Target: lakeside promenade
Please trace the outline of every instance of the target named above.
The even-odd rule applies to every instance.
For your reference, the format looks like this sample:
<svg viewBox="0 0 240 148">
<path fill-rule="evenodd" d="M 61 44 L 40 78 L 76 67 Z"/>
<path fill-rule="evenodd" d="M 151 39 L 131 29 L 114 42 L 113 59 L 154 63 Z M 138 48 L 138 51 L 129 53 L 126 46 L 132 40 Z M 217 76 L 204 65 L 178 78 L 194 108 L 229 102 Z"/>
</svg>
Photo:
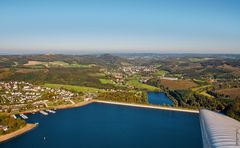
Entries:
<svg viewBox="0 0 240 148">
<path fill-rule="evenodd" d="M 30 123 L 27 124 L 23 127 L 22 128 L 8 134 L 2 135 L 0 137 L 0 142 L 3 142 L 13 138 L 21 135 L 35 128 L 38 124 L 28 124 Z"/>
</svg>

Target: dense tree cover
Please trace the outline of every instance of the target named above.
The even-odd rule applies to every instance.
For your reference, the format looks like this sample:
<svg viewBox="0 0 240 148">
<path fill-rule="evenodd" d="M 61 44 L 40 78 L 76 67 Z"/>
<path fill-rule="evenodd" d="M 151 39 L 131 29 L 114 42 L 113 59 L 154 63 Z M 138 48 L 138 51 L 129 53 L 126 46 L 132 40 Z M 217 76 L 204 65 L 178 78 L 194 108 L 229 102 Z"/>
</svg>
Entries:
<svg viewBox="0 0 240 148">
<path fill-rule="evenodd" d="M 117 66 L 121 64 L 123 62 L 130 62 L 127 59 L 112 55 L 108 54 L 98 55 L 72 55 L 52 54 L 39 54 L 37 55 L 9 55 L 1 56 L 0 59 L 0 65 L 1 67 L 1 62 L 3 63 L 2 65 L 5 66 L 12 66 L 16 61 L 20 66 L 24 64 L 25 64 L 29 61 L 37 61 L 48 62 L 59 61 L 63 61 L 70 64 L 94 64 L 108 66 Z"/>
<path fill-rule="evenodd" d="M 50 68 L 46 70 L 38 71 L 34 71 L 25 73 L 23 70 L 23 72 L 19 72 L 15 69 L 12 70 L 12 74 L 8 77 L 3 79 L 3 80 L 12 81 L 23 81 L 30 82 L 36 84 L 52 83 L 57 84 L 61 84 L 76 85 L 83 86 L 100 88 L 107 89 L 115 88 L 117 86 L 109 84 L 102 85 L 102 84 L 99 79 L 101 78 L 105 78 L 105 76 L 101 74 L 100 74 L 99 70 L 100 68 L 99 67 L 89 68 L 66 68 L 60 67 L 62 68 Z"/>
<path fill-rule="evenodd" d="M 8 126 L 8 130 L 6 131 L 4 131 L 0 129 L 0 135 L 9 133 L 19 129 L 20 128 L 24 127 L 26 124 L 27 123 L 23 120 L 19 118 L 15 119 L 12 117 L 8 115 L 0 115 L 0 125 L 7 126 Z"/>
<path fill-rule="evenodd" d="M 171 96 L 177 101 L 177 106 L 183 107 L 201 109 L 199 108 L 204 108 L 219 112 L 226 114 L 229 116 L 238 120 L 240 120 L 240 99 L 231 99 L 221 98 L 223 96 L 217 96 L 220 98 L 215 99 L 216 98 L 211 98 L 213 99 L 207 97 L 193 92 L 188 90 L 169 90 L 168 93 Z"/>
<path fill-rule="evenodd" d="M 100 94 L 94 99 L 109 101 L 123 102 L 132 103 L 139 103 L 144 104 L 148 102 L 146 93 L 142 92 L 105 92 Z"/>
<path fill-rule="evenodd" d="M 161 83 L 160 85 L 160 79 L 156 78 L 153 78 L 149 79 L 146 83 L 146 84 L 157 87 L 160 87 Z"/>
<path fill-rule="evenodd" d="M 12 67 L 10 66 L 15 65 L 15 63 L 10 61 L 0 61 L 0 68 L 8 67 Z"/>
<path fill-rule="evenodd" d="M 223 111 L 225 107 L 225 104 L 222 102 L 216 99 L 211 99 L 207 97 L 193 92 L 189 90 L 169 90 L 168 93 L 176 99 L 178 103 L 178 106 L 192 108 L 204 108 L 216 111 Z"/>
<path fill-rule="evenodd" d="M 226 112 L 227 115 L 240 121 L 240 99 L 237 99 L 233 101 L 230 105 L 229 107 L 228 105 L 228 107 L 225 112 Z"/>
</svg>

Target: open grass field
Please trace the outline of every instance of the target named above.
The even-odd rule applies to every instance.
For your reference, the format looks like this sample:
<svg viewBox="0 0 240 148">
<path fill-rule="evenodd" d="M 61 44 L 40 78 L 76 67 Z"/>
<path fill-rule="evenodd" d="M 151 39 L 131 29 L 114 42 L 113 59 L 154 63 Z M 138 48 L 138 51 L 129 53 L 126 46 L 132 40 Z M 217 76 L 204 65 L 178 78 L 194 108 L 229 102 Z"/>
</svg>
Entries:
<svg viewBox="0 0 240 148">
<path fill-rule="evenodd" d="M 200 84 L 206 83 L 205 82 L 205 81 L 198 79 L 193 79 L 194 82 Z"/>
<path fill-rule="evenodd" d="M 59 67 L 58 66 L 64 67 L 77 68 L 90 68 L 95 65 L 91 64 L 85 64 L 87 65 L 83 64 L 71 64 L 61 61 L 55 61 L 53 62 L 49 62 L 49 66 L 52 67 L 57 67 L 55 66 Z"/>
<path fill-rule="evenodd" d="M 80 92 L 94 92 L 92 93 L 99 92 L 105 92 L 105 90 L 91 87 L 80 86 L 70 85 L 55 84 L 51 84 L 47 83 L 43 85 L 50 88 L 62 88 L 73 91 Z"/>
<path fill-rule="evenodd" d="M 205 91 L 201 91 L 203 92 L 198 93 L 209 98 L 215 98 L 213 96 L 209 94 Z"/>
<path fill-rule="evenodd" d="M 160 88 L 155 87 L 150 85 L 144 84 L 140 82 L 137 80 L 129 80 L 127 83 L 127 84 L 135 87 L 140 89 L 144 89 L 150 91 L 160 91 Z"/>
<path fill-rule="evenodd" d="M 16 68 L 16 73 L 27 74 L 28 73 L 41 72 L 46 72 L 49 70 L 45 69 L 30 69 L 22 68 L 18 68 L 17 70 Z"/>
<path fill-rule="evenodd" d="M 0 80 L 8 77 L 12 74 L 9 68 L 1 68 L 0 71 Z"/>
<path fill-rule="evenodd" d="M 176 80 L 174 81 L 170 80 L 166 80 L 162 79 L 160 82 L 162 86 L 163 85 L 164 87 L 168 87 L 169 89 L 176 90 L 186 90 L 197 86 L 197 84 L 190 80 Z"/>
<path fill-rule="evenodd" d="M 223 89 L 217 90 L 217 93 L 222 94 L 226 96 L 228 96 L 233 99 L 240 98 L 240 88 L 225 88 L 227 89 Z"/>
<path fill-rule="evenodd" d="M 163 76 L 169 73 L 169 72 L 164 70 L 160 70 L 156 72 L 153 74 L 156 76 Z"/>
<path fill-rule="evenodd" d="M 112 80 L 108 79 L 99 79 L 99 81 L 103 84 L 110 84 L 115 85 L 115 84 Z"/>
<path fill-rule="evenodd" d="M 192 62 L 200 62 L 210 60 L 213 58 L 190 58 L 188 59 Z"/>
<path fill-rule="evenodd" d="M 100 80 L 99 78 L 100 83 L 104 85 L 112 85 L 116 87 L 121 88 L 126 87 L 126 85 L 124 85 L 116 83 L 113 81 L 109 79 L 105 79 L 101 78 Z"/>
<path fill-rule="evenodd" d="M 212 87 L 212 85 L 202 85 L 204 86 L 201 86 L 193 88 L 192 87 L 192 91 L 200 91 L 204 89 L 206 89 L 210 87 Z"/>
<path fill-rule="evenodd" d="M 96 72 L 98 73 L 89 73 L 88 75 L 92 77 L 103 77 L 107 76 L 103 73 L 102 73 Z"/>
<path fill-rule="evenodd" d="M 24 64 L 24 66 L 28 66 L 39 65 L 43 65 L 47 64 L 47 62 L 35 61 L 28 61 L 28 63 L 26 64 Z"/>
</svg>

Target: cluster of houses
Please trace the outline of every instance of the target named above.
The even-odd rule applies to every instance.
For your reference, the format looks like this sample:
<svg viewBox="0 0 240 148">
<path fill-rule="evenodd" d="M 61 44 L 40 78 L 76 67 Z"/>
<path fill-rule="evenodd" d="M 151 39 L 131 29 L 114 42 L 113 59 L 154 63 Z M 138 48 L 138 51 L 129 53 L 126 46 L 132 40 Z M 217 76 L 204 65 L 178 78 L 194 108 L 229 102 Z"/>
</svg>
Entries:
<svg viewBox="0 0 240 148">
<path fill-rule="evenodd" d="M 57 89 L 39 86 L 37 86 L 27 82 L 22 82 L 13 81 L 9 82 L 0 82 L 0 104 L 1 104 L 0 108 L 0 112 L 6 112 L 10 108 L 13 110 L 17 111 L 21 108 L 26 107 L 27 104 L 31 104 L 33 106 L 37 108 L 42 107 L 46 107 L 47 105 L 48 99 L 55 100 L 56 100 L 62 99 L 68 101 L 73 98 L 78 97 L 78 93 L 74 93 L 63 89 Z M 50 96 L 52 98 L 46 98 L 46 96 Z"/>
<path fill-rule="evenodd" d="M 145 72 L 150 73 L 154 73 L 158 71 L 157 67 L 152 65 L 148 66 L 123 66 L 117 70 L 115 71 L 111 71 L 111 72 L 106 70 L 104 71 L 106 75 L 108 75 L 113 78 L 113 83 L 120 85 L 127 85 L 126 80 L 127 80 L 129 76 L 139 73 Z M 175 81 L 179 79 L 177 77 L 173 77 L 159 76 L 149 75 L 151 76 L 145 76 L 140 78 L 139 82 L 143 83 L 147 83 L 148 80 L 153 78 L 157 78 L 159 79 Z M 128 85 L 129 90 L 130 89 L 134 89 L 134 86 Z"/>
<path fill-rule="evenodd" d="M 130 75 L 133 74 L 135 74 L 141 72 L 155 72 L 158 70 L 153 66 L 124 66 L 126 67 L 122 67 L 123 72 L 124 72 Z"/>
</svg>

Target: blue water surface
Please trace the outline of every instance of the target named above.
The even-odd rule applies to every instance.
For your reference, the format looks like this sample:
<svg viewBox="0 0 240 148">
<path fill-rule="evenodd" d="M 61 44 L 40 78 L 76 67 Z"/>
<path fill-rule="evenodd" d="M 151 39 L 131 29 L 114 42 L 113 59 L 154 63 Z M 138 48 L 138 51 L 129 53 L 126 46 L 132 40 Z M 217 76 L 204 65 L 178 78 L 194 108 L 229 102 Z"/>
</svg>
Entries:
<svg viewBox="0 0 240 148">
<path fill-rule="evenodd" d="M 6 142 L 0 144 L 1 148 L 61 148 L 201 148 L 202 146 L 201 134 L 200 130 L 198 114 L 179 112 L 153 109 L 141 108 L 97 103 L 93 103 L 88 105 L 77 108 L 58 110 L 56 114 L 50 114 L 46 116 L 38 113 L 34 114 L 28 114 L 29 119 L 28 122 L 39 122 L 39 126 L 31 131 L 23 135 Z"/>
<path fill-rule="evenodd" d="M 171 106 L 174 105 L 173 101 L 167 97 L 165 93 L 161 92 L 148 92 L 148 101 L 150 104 L 159 105 L 167 105 Z"/>
</svg>

